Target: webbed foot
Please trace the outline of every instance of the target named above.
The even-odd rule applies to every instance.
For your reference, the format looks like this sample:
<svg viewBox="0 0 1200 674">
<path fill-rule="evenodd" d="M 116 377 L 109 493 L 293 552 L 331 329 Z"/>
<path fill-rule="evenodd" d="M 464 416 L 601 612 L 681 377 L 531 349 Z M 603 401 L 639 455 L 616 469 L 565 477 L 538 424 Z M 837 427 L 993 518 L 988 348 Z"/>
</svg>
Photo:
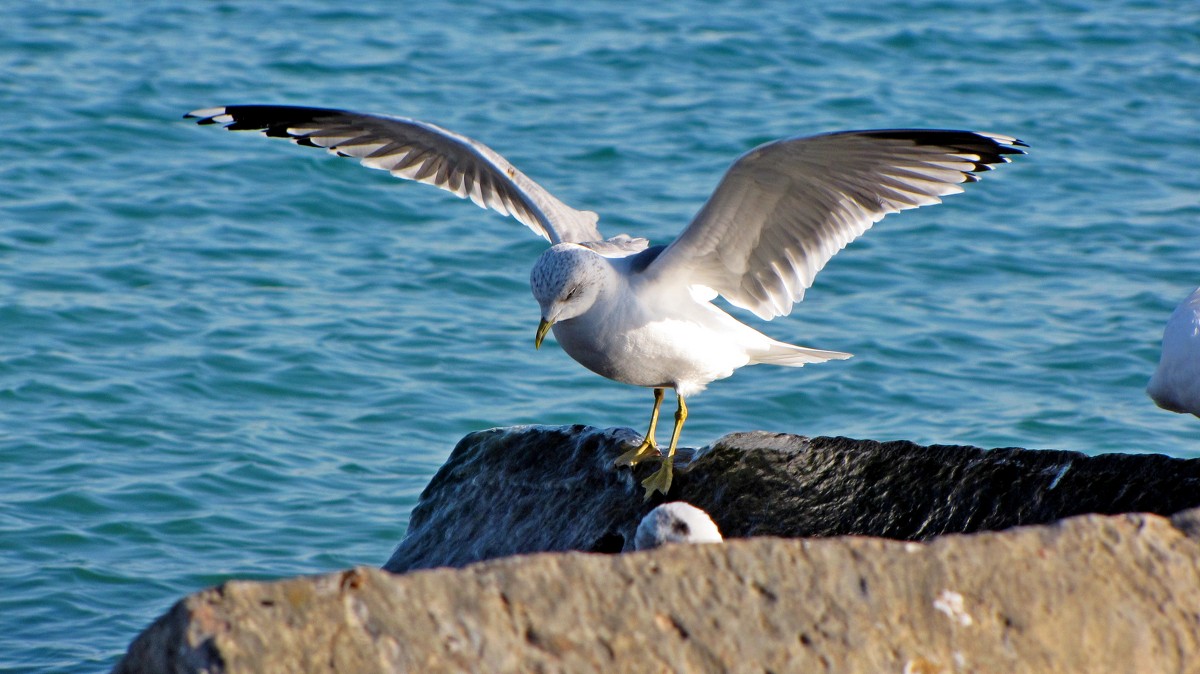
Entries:
<svg viewBox="0 0 1200 674">
<path fill-rule="evenodd" d="M 620 455 L 614 462 L 614 466 L 633 466 L 645 460 L 657 460 L 661 459 L 661 454 L 655 442 L 649 436 L 639 445 L 633 449 Z"/>
<path fill-rule="evenodd" d="M 670 488 L 673 477 L 673 460 L 665 456 L 661 468 L 640 483 L 646 490 L 644 501 L 648 501 L 656 490 L 666 496 Z"/>
</svg>

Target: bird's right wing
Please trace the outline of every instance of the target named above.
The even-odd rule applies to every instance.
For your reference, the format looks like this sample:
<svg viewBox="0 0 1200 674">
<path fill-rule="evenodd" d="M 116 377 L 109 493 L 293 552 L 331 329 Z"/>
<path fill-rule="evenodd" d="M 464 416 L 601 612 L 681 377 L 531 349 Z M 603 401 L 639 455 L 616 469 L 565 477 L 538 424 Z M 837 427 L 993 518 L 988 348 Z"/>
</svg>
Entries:
<svg viewBox="0 0 1200 674">
<path fill-rule="evenodd" d="M 229 130 L 258 130 L 268 136 L 288 138 L 297 144 L 324 148 L 338 155 L 358 158 L 364 166 L 388 171 L 397 177 L 429 184 L 471 200 L 478 205 L 515 218 L 552 243 L 597 241 L 602 239 L 596 226 L 598 216 L 593 212 L 576 210 L 564 204 L 486 145 L 429 123 L 404 118 L 358 113 L 340 110 L 289 106 L 243 105 L 196 110 L 185 116 L 198 119 L 198 124 L 223 124 Z"/>
</svg>

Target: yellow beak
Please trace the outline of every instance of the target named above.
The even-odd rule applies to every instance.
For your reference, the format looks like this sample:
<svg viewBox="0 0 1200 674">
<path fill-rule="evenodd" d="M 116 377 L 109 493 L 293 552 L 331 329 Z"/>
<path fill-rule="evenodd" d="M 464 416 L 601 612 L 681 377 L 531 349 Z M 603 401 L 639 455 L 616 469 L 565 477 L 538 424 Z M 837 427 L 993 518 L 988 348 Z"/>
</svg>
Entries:
<svg viewBox="0 0 1200 674">
<path fill-rule="evenodd" d="M 537 329 L 535 337 L 535 349 L 539 349 L 543 341 L 545 336 L 553 324 L 552 322 L 542 318 Z"/>
</svg>

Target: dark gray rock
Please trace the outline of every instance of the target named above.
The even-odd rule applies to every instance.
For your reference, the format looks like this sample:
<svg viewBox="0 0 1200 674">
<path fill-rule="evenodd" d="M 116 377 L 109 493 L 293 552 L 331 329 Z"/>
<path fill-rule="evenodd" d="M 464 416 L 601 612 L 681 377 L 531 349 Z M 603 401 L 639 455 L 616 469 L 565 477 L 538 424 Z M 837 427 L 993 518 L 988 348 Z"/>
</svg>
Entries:
<svg viewBox="0 0 1200 674">
<path fill-rule="evenodd" d="M 598 429 L 584 426 L 556 427 L 531 426 L 495 429 L 473 433 L 461 440 L 422 494 L 412 514 L 406 536 L 384 568 L 394 572 L 442 566 L 457 567 L 485 559 L 533 551 L 589 550 L 619 553 L 649 507 L 643 505 L 641 487 L 633 482 L 628 469 L 614 470 L 612 464 L 626 442 L 638 442 L 641 438 L 628 429 Z"/>
<path fill-rule="evenodd" d="M 631 549 L 637 524 L 650 509 L 665 501 L 684 500 L 709 512 L 726 538 L 757 536 L 807 537 L 855 534 L 905 540 L 925 540 L 945 533 L 965 533 L 1049 522 L 1077 514 L 1143 512 L 1169 515 L 1200 504 L 1200 462 L 1157 455 L 1109 454 L 1094 456 L 1062 451 L 939 446 L 754 432 L 732 434 L 699 451 L 682 449 L 671 493 L 645 502 L 639 482 L 656 468 L 653 464 L 614 469 L 613 460 L 641 437 L 631 430 L 574 426 L 495 429 L 469 435 L 462 440 L 423 493 L 411 519 L 408 533 L 384 568 L 396 572 L 440 566 L 459 567 L 475 561 L 521 553 L 571 550 L 610 552 Z"/>
</svg>

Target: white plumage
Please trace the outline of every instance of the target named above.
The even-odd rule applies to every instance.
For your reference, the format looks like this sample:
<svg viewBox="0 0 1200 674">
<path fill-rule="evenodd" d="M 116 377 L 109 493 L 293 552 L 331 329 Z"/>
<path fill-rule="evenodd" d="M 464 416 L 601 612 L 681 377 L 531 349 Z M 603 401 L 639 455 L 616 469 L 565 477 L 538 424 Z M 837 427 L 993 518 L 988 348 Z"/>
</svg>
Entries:
<svg viewBox="0 0 1200 674">
<path fill-rule="evenodd" d="M 705 511 L 685 502 L 668 502 L 660 505 L 651 510 L 640 522 L 635 535 L 635 550 L 646 550 L 670 543 L 719 543 L 724 540 L 717 526 Z"/>
<path fill-rule="evenodd" d="M 1147 387 L 1147 393 L 1159 407 L 1178 413 L 1189 413 L 1200 417 L 1200 288 L 1197 288 L 1191 295 L 1177 306 L 1168 321 L 1164 330 L 1160 362 Z"/>
</svg>

